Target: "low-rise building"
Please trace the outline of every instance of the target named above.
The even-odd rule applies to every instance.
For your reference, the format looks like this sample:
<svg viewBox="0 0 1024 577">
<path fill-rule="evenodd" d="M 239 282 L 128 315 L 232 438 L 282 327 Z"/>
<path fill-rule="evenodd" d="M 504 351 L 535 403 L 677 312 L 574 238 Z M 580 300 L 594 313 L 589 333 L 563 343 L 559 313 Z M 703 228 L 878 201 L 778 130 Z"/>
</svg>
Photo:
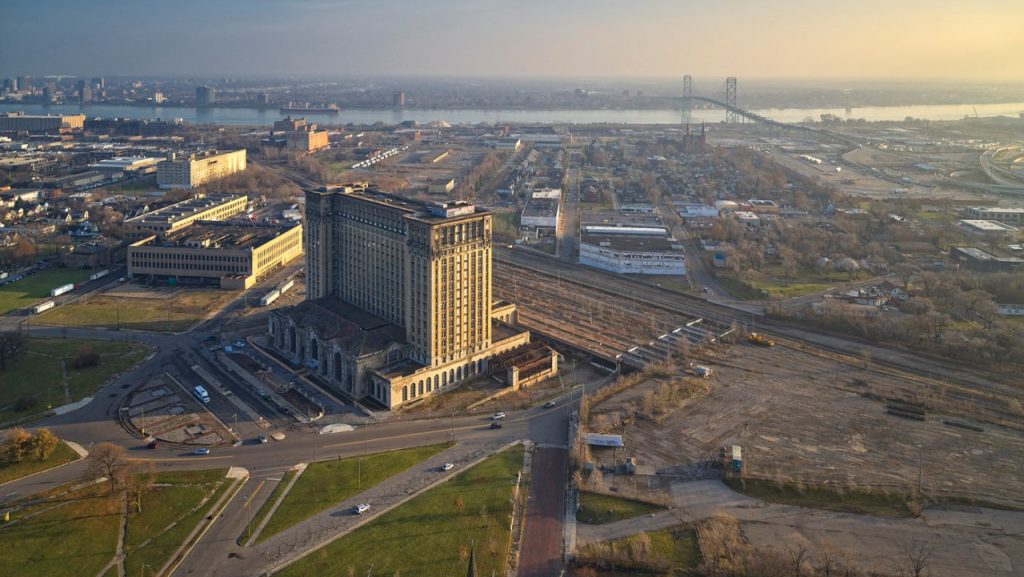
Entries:
<svg viewBox="0 0 1024 577">
<path fill-rule="evenodd" d="M 991 236 L 1009 240 L 1013 240 L 1017 238 L 1020 232 L 1018 228 L 1000 221 L 988 220 L 975 220 L 959 220 L 960 227 L 969 233 L 978 236 Z"/>
<path fill-rule="evenodd" d="M 166 282 L 176 284 L 216 284 L 225 289 L 237 289 L 248 288 L 263 279 L 270 273 L 302 255 L 302 225 L 297 223 L 284 226 L 270 225 L 237 225 L 220 222 L 201 222 L 165 234 L 148 236 L 131 244 L 127 251 L 128 271 L 132 276 L 153 282 Z"/>
<path fill-rule="evenodd" d="M 984 207 L 968 207 L 964 209 L 964 215 L 971 219 L 995 221 L 1017 225 L 1024 224 L 1024 208 Z"/>
<path fill-rule="evenodd" d="M 62 133 L 83 129 L 85 114 L 69 115 L 27 115 L 22 112 L 2 112 L 0 116 L 0 132 Z"/>
<path fill-rule="evenodd" d="M 213 195 L 209 196 L 198 196 L 125 220 L 126 233 L 132 238 L 140 238 L 152 235 L 162 235 L 182 229 L 197 221 L 215 221 L 224 220 L 245 210 L 247 205 L 247 197 L 242 195 Z"/>
<path fill-rule="evenodd" d="M 533 192 L 523 211 L 520 223 L 521 229 L 538 237 L 554 234 L 556 229 L 560 211 L 561 189 L 540 189 Z"/>
<path fill-rule="evenodd" d="M 620 274 L 665 275 L 686 275 L 684 250 L 676 247 L 662 235 L 644 236 L 592 233 L 583 232 L 579 249 L 579 262 L 584 265 Z"/>
</svg>

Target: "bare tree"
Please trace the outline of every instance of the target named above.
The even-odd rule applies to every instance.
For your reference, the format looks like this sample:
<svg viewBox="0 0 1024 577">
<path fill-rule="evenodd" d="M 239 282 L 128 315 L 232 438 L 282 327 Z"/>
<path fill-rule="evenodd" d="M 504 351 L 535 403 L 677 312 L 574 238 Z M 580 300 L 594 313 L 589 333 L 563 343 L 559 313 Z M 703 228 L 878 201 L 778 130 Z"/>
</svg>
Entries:
<svg viewBox="0 0 1024 577">
<path fill-rule="evenodd" d="M 144 495 L 153 487 L 155 472 L 155 467 L 153 461 L 143 461 L 134 463 L 126 468 L 123 478 L 123 482 L 126 501 L 131 505 L 135 506 L 137 512 L 142 513 L 142 502 Z"/>
<path fill-rule="evenodd" d="M 91 478 L 106 477 L 110 483 L 111 492 L 120 483 L 127 468 L 126 452 L 123 447 L 107 442 L 103 442 L 94 446 L 89 456 L 88 461 L 87 475 Z"/>
<path fill-rule="evenodd" d="M 928 566 L 935 551 L 935 546 L 928 543 L 914 539 L 903 544 L 902 549 L 905 565 L 906 572 L 904 574 L 910 577 L 923 577 L 927 570 Z"/>
</svg>

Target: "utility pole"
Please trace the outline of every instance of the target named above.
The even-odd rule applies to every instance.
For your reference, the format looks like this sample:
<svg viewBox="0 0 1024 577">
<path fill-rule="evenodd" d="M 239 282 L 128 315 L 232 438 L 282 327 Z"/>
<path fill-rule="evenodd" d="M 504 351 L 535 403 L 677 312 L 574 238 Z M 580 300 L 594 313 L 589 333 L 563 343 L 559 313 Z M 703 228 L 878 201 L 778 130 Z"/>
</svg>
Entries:
<svg viewBox="0 0 1024 577">
<path fill-rule="evenodd" d="M 455 435 L 455 425 L 454 420 L 455 414 L 454 409 L 451 414 L 451 435 L 450 433 L 452 443 L 455 443 L 456 440 Z"/>
</svg>

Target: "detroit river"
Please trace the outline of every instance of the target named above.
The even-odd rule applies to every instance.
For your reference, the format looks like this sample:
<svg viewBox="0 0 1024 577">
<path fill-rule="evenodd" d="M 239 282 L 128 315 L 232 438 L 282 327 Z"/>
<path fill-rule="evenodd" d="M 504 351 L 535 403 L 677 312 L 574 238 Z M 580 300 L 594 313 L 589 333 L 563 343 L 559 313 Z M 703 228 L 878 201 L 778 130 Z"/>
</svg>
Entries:
<svg viewBox="0 0 1024 577">
<path fill-rule="evenodd" d="M 338 115 L 292 113 L 293 116 L 304 116 L 321 124 L 395 124 L 405 121 L 414 121 L 421 124 L 442 120 L 454 124 L 503 123 L 638 124 L 679 124 L 682 116 L 678 110 L 553 110 L 423 109 L 343 109 Z M 212 124 L 266 126 L 285 116 L 276 109 L 159 107 L 95 104 L 80 105 L 76 104 L 56 105 L 0 103 L 0 112 L 22 111 L 28 114 L 84 114 L 88 117 L 101 117 L 181 119 L 193 124 Z M 841 118 L 862 119 L 870 121 L 896 121 L 911 117 L 929 120 L 956 120 L 976 114 L 981 117 L 1004 116 L 1019 118 L 1024 111 L 1024 102 L 1019 103 L 988 104 L 885 106 L 855 108 L 848 111 L 842 108 L 802 108 L 753 110 L 759 114 L 781 122 L 800 122 L 808 118 L 818 120 L 822 114 L 833 114 Z M 691 116 L 691 122 L 717 123 L 724 120 L 725 115 L 723 110 L 695 109 Z"/>
</svg>

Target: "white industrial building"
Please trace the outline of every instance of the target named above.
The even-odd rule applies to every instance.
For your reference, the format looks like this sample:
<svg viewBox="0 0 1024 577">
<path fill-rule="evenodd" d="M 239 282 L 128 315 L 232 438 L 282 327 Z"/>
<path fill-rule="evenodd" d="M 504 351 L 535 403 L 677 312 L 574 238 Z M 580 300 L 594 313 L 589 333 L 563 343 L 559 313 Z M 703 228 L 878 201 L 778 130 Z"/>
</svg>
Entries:
<svg viewBox="0 0 1024 577">
<path fill-rule="evenodd" d="M 661 237 L 612 235 L 592 235 L 584 234 L 581 240 L 579 256 L 579 264 L 621 274 L 664 275 L 686 275 L 685 258 L 682 250 L 674 248 L 668 239 Z"/>
<path fill-rule="evenodd" d="M 520 225 L 521 229 L 538 237 L 554 233 L 556 229 L 560 211 L 561 189 L 544 189 L 534 190 L 521 216 Z"/>
</svg>

